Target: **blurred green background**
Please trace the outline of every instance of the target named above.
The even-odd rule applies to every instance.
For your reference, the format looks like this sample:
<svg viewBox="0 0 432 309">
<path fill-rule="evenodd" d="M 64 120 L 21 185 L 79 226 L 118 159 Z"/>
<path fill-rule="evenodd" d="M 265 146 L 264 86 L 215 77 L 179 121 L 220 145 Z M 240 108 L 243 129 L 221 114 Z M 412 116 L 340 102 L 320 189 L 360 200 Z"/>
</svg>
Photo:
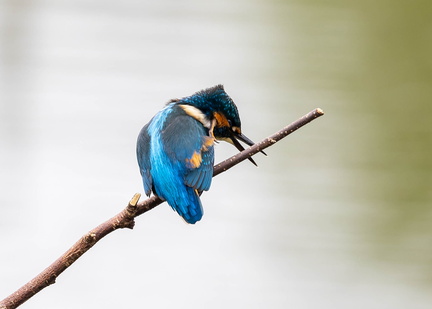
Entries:
<svg viewBox="0 0 432 309">
<path fill-rule="evenodd" d="M 258 169 L 246 162 L 215 178 L 211 190 L 203 195 L 204 219 L 195 226 L 187 225 L 165 204 L 138 218 L 134 231 L 118 231 L 99 243 L 51 285 L 21 307 L 26 308 L 113 308 L 133 306 L 159 308 L 380 308 L 429 308 L 432 301 L 432 116 L 432 4 L 428 1 L 166 1 L 2 0 L 0 8 L 0 298 L 6 297 L 52 262 L 86 232 L 122 209 L 134 193 L 143 191 L 135 156 L 135 140 L 140 129 L 171 98 L 186 96 L 221 82 L 239 107 L 244 133 L 257 142 L 318 106 L 327 114 L 267 150 L 268 156 L 256 155 Z M 231 145 L 217 145 L 217 162 L 237 152 Z"/>
</svg>

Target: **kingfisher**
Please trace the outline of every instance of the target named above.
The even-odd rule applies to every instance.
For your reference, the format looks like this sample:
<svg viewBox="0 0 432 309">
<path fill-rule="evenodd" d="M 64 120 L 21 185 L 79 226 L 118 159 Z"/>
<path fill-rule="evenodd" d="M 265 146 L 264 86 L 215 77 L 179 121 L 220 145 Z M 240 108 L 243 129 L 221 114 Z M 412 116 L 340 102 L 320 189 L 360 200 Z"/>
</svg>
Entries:
<svg viewBox="0 0 432 309">
<path fill-rule="evenodd" d="M 165 200 L 187 223 L 194 224 L 202 218 L 203 212 L 200 196 L 203 191 L 209 190 L 212 181 L 214 160 L 214 145 L 217 140 L 222 140 L 231 143 L 240 151 L 244 150 L 239 140 L 250 146 L 255 144 L 242 133 L 240 119 L 237 107 L 224 89 L 223 85 L 217 85 L 210 88 L 199 91 L 190 96 L 179 99 L 173 99 L 144 126 L 138 136 L 136 149 L 138 162 L 145 192 L 148 197 L 152 193 Z M 256 165 L 253 159 L 249 158 L 252 163 Z"/>
</svg>

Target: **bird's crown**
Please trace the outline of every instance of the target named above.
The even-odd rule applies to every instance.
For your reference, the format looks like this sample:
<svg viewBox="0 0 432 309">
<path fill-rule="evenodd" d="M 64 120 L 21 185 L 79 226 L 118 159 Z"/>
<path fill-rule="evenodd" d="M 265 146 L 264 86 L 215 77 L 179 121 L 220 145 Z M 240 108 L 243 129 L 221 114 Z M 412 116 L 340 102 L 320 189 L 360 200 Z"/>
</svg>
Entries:
<svg viewBox="0 0 432 309">
<path fill-rule="evenodd" d="M 241 127 L 239 114 L 236 105 L 230 97 L 225 91 L 223 85 L 219 85 L 199 91 L 190 96 L 179 99 L 175 99 L 170 101 L 170 103 L 175 102 L 175 103 L 192 105 L 197 108 L 210 119 L 214 117 L 214 115 L 220 113 L 230 122 L 231 122 L 230 126 Z"/>
</svg>

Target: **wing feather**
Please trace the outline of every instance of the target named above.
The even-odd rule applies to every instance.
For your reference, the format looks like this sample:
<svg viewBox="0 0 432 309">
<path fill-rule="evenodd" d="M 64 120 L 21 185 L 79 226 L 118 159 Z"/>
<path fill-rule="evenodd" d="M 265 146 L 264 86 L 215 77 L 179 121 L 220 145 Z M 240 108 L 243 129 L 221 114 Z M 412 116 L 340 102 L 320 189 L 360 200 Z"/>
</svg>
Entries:
<svg viewBox="0 0 432 309">
<path fill-rule="evenodd" d="M 185 184 L 199 191 L 209 190 L 213 173 L 214 153 L 213 138 L 208 136 L 208 130 L 198 121 L 185 113 L 172 118 L 168 125 L 164 129 L 162 133 L 162 137 L 166 152 L 179 164 L 179 168 L 183 170 L 184 180 Z"/>
<path fill-rule="evenodd" d="M 150 169 L 151 169 L 150 156 L 149 151 L 150 153 L 150 137 L 148 133 L 148 124 L 143 127 L 138 136 L 136 152 L 137 152 L 137 158 L 140 169 L 140 172 L 142 176 L 144 186 L 145 194 L 148 196 L 150 196 L 153 184 L 153 182 Z"/>
</svg>

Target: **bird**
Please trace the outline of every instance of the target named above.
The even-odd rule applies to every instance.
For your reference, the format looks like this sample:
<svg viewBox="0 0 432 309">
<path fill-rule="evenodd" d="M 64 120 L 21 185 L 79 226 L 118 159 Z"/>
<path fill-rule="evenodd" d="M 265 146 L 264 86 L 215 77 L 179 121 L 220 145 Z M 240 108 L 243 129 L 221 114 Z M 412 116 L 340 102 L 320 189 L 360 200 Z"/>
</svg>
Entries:
<svg viewBox="0 0 432 309">
<path fill-rule="evenodd" d="M 214 159 L 214 144 L 221 140 L 231 143 L 240 151 L 244 150 L 239 140 L 250 146 L 255 143 L 241 132 L 241 123 L 237 107 L 231 98 L 225 91 L 221 84 L 199 91 L 189 96 L 178 99 L 172 99 L 142 128 L 138 136 L 136 149 L 137 159 L 143 182 L 144 192 L 148 197 L 152 193 L 166 201 L 187 223 L 194 224 L 203 217 L 203 209 L 200 197 L 203 191 L 209 190 L 212 182 Z M 252 163 L 256 165 L 254 159 L 248 158 Z"/>
</svg>

